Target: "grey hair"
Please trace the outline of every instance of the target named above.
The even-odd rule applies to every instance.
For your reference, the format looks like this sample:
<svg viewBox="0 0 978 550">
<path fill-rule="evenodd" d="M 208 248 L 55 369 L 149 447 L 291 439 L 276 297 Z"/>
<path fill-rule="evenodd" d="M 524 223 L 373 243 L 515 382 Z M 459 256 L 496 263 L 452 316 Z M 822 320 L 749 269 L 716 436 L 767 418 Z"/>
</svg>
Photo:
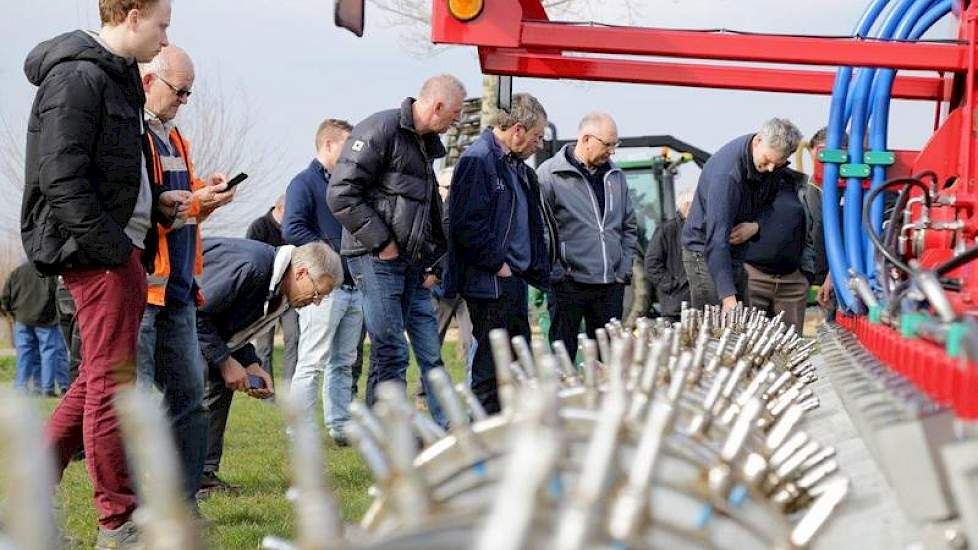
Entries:
<svg viewBox="0 0 978 550">
<path fill-rule="evenodd" d="M 788 119 L 776 118 L 772 118 L 764 123 L 759 133 L 765 143 L 769 146 L 779 151 L 787 156 L 795 151 L 802 139 L 802 135 L 799 129 Z"/>
<path fill-rule="evenodd" d="M 607 113 L 597 111 L 586 114 L 579 123 L 578 128 L 579 133 L 589 129 L 597 129 L 604 123 L 606 123 L 616 127 L 616 123 L 613 117 Z"/>
<path fill-rule="evenodd" d="M 142 77 L 148 74 L 160 75 L 161 74 L 168 73 L 169 69 L 169 63 L 161 51 L 149 62 L 139 64 L 139 70 Z"/>
<path fill-rule="evenodd" d="M 334 287 L 342 283 L 344 277 L 341 258 L 338 253 L 325 243 L 320 241 L 315 241 L 295 248 L 292 255 L 291 264 L 293 268 L 306 268 L 310 276 L 315 280 L 325 276 L 329 276 Z"/>
<path fill-rule="evenodd" d="M 453 92 L 457 94 L 464 100 L 467 93 L 465 88 L 461 81 L 455 76 L 448 74 L 442 74 L 431 77 L 425 81 L 418 95 L 418 99 L 431 100 L 443 98 Z"/>
<path fill-rule="evenodd" d="M 525 93 L 513 94 L 510 108 L 508 111 L 500 110 L 495 114 L 492 126 L 504 131 L 519 123 L 528 129 L 534 128 L 542 122 L 545 122 L 548 116 L 541 103 L 532 95 Z"/>
</svg>

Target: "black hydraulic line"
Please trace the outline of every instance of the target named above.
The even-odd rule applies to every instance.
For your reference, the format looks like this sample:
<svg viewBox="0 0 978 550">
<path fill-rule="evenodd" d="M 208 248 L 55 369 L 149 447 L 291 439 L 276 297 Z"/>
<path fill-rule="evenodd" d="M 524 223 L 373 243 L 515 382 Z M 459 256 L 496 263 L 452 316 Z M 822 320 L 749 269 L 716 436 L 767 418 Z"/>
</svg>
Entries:
<svg viewBox="0 0 978 550">
<path fill-rule="evenodd" d="M 935 272 L 940 276 L 946 273 L 964 265 L 978 258 L 978 246 L 975 246 L 966 250 L 959 255 L 950 259 L 939 265 L 935 268 Z"/>
<path fill-rule="evenodd" d="M 883 242 L 884 247 L 891 250 L 895 244 L 895 236 L 899 234 L 895 229 L 906 205 L 909 200 L 909 192 L 912 186 L 906 183 L 901 190 L 891 213 L 890 219 L 884 233 Z M 882 277 L 882 287 L 885 298 L 889 299 L 892 294 L 888 265 L 890 265 L 884 257 L 881 262 L 880 272 Z"/>
<path fill-rule="evenodd" d="M 870 191 L 865 200 L 862 213 L 864 228 L 871 242 L 876 250 L 883 255 L 886 260 L 905 273 L 912 274 L 911 268 L 904 262 L 884 246 L 871 226 L 870 210 L 875 197 L 887 189 L 899 185 L 908 185 L 917 186 L 922 189 L 925 202 L 928 208 L 931 206 L 930 189 L 919 179 L 914 177 L 898 178 L 886 182 Z"/>
</svg>

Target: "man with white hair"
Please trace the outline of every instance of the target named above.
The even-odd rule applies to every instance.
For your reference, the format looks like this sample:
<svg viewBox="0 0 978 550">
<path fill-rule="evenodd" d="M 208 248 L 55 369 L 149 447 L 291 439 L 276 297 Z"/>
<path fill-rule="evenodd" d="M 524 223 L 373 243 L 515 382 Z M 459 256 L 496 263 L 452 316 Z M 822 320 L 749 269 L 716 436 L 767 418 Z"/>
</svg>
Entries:
<svg viewBox="0 0 978 550">
<path fill-rule="evenodd" d="M 465 94 L 464 86 L 453 75 L 438 75 L 425 82 L 417 98 L 406 98 L 399 108 L 378 112 L 353 127 L 336 164 L 327 193 L 327 202 L 334 216 L 343 227 L 342 253 L 349 258 L 349 267 L 356 285 L 363 293 L 364 321 L 371 340 L 371 357 L 366 396 L 368 406 L 373 404 L 375 387 L 379 382 L 393 380 L 405 385 L 409 351 L 403 331 L 409 332 L 423 377 L 431 368 L 442 367 L 437 320 L 432 306 L 430 291 L 439 277 L 436 269 L 445 253 L 446 241 L 442 225 L 442 205 L 432 161 L 447 154 L 439 136 L 459 120 Z M 436 420 L 440 414 L 433 392 L 428 392 L 428 403 Z"/>
<path fill-rule="evenodd" d="M 192 192 L 186 223 L 174 223 L 170 228 L 156 223 L 159 247 L 154 259 L 155 270 L 148 278 L 147 304 L 140 327 L 137 358 L 138 382 L 145 387 L 155 385 L 161 391 L 173 428 L 174 439 L 182 465 L 186 498 L 193 503 L 199 486 L 206 448 L 207 414 L 203 404 L 204 388 L 204 372 L 200 367 L 196 325 L 196 308 L 205 301 L 198 283 L 203 271 L 203 255 L 199 225 L 211 212 L 233 199 L 234 190 L 226 190 L 226 176 L 217 172 L 205 180 L 197 179 L 190 155 L 189 142 L 173 123 L 179 109 L 188 102 L 195 75 L 192 61 L 185 51 L 169 44 L 148 63 L 140 65 L 141 82 L 146 96 L 144 112 L 147 125 L 144 148 L 151 184 L 165 191 Z"/>
<path fill-rule="evenodd" d="M 544 199 L 556 218 L 559 238 L 559 258 L 552 275 L 554 282 L 552 296 L 556 303 L 549 336 L 551 341 L 562 341 L 572 357 L 576 356 L 578 336 L 582 319 L 589 337 L 595 339 L 595 332 L 613 318 L 622 319 L 625 286 L 631 283 L 631 274 L 638 238 L 638 227 L 624 172 L 615 166 L 610 160 L 618 145 L 618 131 L 614 119 L 606 113 L 593 112 L 584 116 L 579 125 L 577 143 L 565 145 L 558 153 L 538 167 L 537 171 Z"/>
<path fill-rule="evenodd" d="M 763 229 L 757 221 L 760 213 L 772 206 L 777 191 L 780 172 L 788 163 L 788 159 L 801 141 L 801 132 L 787 119 L 773 118 L 764 123 L 759 132 L 738 137 L 717 151 L 704 166 L 683 232 L 683 260 L 690 286 L 692 307 L 699 308 L 707 304 L 722 305 L 724 311 L 732 309 L 740 302 L 748 304 L 747 279 L 744 262 L 748 241 L 756 240 Z"/>
<path fill-rule="evenodd" d="M 645 271 L 659 304 L 659 313 L 663 317 L 676 322 L 680 319 L 682 302 L 690 300 L 689 284 L 683 265 L 681 235 L 693 198 L 693 191 L 689 190 L 680 194 L 677 200 L 677 215 L 673 218 L 666 220 L 657 227 L 650 240 L 645 256 Z"/>
</svg>

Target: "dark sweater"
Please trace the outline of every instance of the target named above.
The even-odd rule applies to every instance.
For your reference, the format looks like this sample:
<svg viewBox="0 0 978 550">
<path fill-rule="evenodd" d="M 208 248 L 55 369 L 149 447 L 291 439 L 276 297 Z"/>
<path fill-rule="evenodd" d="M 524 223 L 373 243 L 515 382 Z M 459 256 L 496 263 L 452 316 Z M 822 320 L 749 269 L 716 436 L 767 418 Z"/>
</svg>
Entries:
<svg viewBox="0 0 978 550">
<path fill-rule="evenodd" d="M 0 309 L 14 316 L 16 322 L 30 326 L 51 326 L 57 324 L 58 318 L 55 296 L 57 277 L 44 277 L 29 263 L 24 263 L 13 271 L 5 282 L 0 300 Z"/>
<path fill-rule="evenodd" d="M 758 223 L 765 228 L 759 238 L 748 247 L 746 261 L 761 271 L 773 275 L 787 275 L 799 269 L 806 240 L 806 214 L 799 196 L 799 187 L 795 181 L 786 179 L 780 183 L 772 208 L 768 209 L 758 217 Z"/>
<path fill-rule="evenodd" d="M 298 246 L 317 241 L 324 241 L 339 254 L 341 250 L 342 226 L 330 210 L 326 202 L 327 192 L 329 184 L 329 174 L 324 167 L 317 159 L 313 159 L 309 166 L 294 177 L 287 188 L 285 212 L 282 224 L 282 235 L 287 243 Z M 343 257 L 344 284 L 353 285 L 353 280 L 348 268 L 347 259 Z"/>
<path fill-rule="evenodd" d="M 604 177 L 612 166 L 607 162 L 593 170 L 589 170 L 576 156 L 573 147 L 567 147 L 565 150 L 565 155 L 568 161 L 585 177 L 591 188 L 595 198 L 599 213 L 603 217 L 605 208 L 605 200 Z"/>
<path fill-rule="evenodd" d="M 253 221 L 250 225 L 246 233 L 246 238 L 258 241 L 277 247 L 287 244 L 282 235 L 282 227 L 272 214 L 274 209 L 270 209 L 265 215 Z"/>
<path fill-rule="evenodd" d="M 743 262 L 748 244 L 729 245 L 730 230 L 739 223 L 757 221 L 759 214 L 770 206 L 776 192 L 776 174 L 760 174 L 753 163 L 751 145 L 753 133 L 735 139 L 716 152 L 704 166 L 682 235 L 683 245 L 686 249 L 703 254 L 720 298 L 736 295 L 732 268 L 735 262 Z M 761 226 L 758 234 L 751 240 L 757 240 L 767 229 Z"/>
</svg>

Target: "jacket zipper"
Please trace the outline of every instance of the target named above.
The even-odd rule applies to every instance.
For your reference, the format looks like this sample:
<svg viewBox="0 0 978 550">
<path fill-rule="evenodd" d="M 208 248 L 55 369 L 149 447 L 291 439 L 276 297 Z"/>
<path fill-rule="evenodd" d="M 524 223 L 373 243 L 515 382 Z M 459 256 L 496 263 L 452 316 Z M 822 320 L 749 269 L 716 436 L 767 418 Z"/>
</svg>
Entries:
<svg viewBox="0 0 978 550">
<path fill-rule="evenodd" d="M 429 158 L 423 141 L 417 133 L 413 133 L 416 139 L 425 161 L 426 182 L 430 184 L 434 178 L 432 173 L 431 162 Z M 409 257 L 412 257 L 416 261 L 420 260 L 420 250 L 421 242 L 415 242 L 413 247 L 410 242 L 412 235 L 409 235 L 409 240 L 408 244 L 409 248 Z M 427 223 L 429 213 L 431 198 L 431 192 L 427 193 L 424 207 L 422 211 L 421 224 Z"/>
<path fill-rule="evenodd" d="M 603 270 L 603 282 L 607 283 L 607 276 L 608 266 L 606 246 L 604 240 L 604 223 L 603 216 L 600 215 L 598 208 L 596 196 L 585 175 L 583 182 L 588 192 L 592 205 L 599 232 L 599 238 L 602 252 Z"/>
<path fill-rule="evenodd" d="M 505 232 L 503 238 L 503 245 L 505 249 L 508 249 L 507 244 L 508 236 L 510 232 L 515 216 L 515 196 L 513 201 L 511 199 L 511 209 L 508 224 Z M 500 295 L 498 284 L 498 275 L 494 273 L 493 281 L 495 286 L 496 296 L 494 296 L 498 299 Z M 504 256 L 505 259 L 505 253 Z"/>
</svg>

